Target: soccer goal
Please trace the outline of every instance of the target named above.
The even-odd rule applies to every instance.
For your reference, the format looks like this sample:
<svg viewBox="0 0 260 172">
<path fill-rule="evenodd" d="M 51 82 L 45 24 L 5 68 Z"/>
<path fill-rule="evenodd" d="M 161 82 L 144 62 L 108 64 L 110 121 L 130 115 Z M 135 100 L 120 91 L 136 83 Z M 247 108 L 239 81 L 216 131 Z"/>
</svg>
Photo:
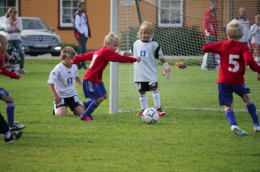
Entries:
<svg viewBox="0 0 260 172">
<path fill-rule="evenodd" d="M 202 69 L 203 55 L 202 48 L 205 43 L 204 32 L 203 19 L 205 11 L 210 8 L 210 0 L 130 0 L 126 1 L 122 0 L 110 0 L 118 4 L 114 7 L 118 8 L 118 16 L 110 20 L 117 20 L 119 28 L 115 28 L 121 38 L 120 49 L 125 51 L 130 49 L 132 45 L 135 41 L 140 24 L 144 21 L 148 21 L 154 24 L 154 38 L 159 44 L 171 68 L 171 77 L 168 81 L 162 74 L 164 70 L 164 66 L 158 60 L 159 90 L 161 97 L 161 103 L 163 108 L 195 109 L 204 110 L 225 110 L 218 105 L 218 90 L 217 86 L 218 70 L 206 70 Z M 110 94 L 111 98 L 110 103 L 116 111 L 110 112 L 111 113 L 130 111 L 141 109 L 137 85 L 133 81 L 133 64 L 123 64 L 121 63 L 116 66 L 118 71 L 112 72 L 110 77 L 115 79 L 119 82 L 111 82 L 110 88 L 116 88 L 116 94 Z M 233 19 L 239 16 L 239 8 L 244 7 L 247 11 L 246 16 L 250 23 L 249 27 L 255 23 L 254 17 L 259 13 L 259 1 L 255 0 L 218 0 L 217 10 L 215 12 L 218 23 L 218 41 L 227 40 L 226 33 L 226 25 Z M 251 89 L 251 97 L 258 109 L 260 109 L 260 84 L 256 78 L 256 73 L 250 70 L 246 70 L 245 78 L 247 86 Z M 235 111 L 246 111 L 246 107 L 239 96 L 234 95 L 234 105 Z M 154 107 L 154 103 L 151 92 L 147 92 L 148 101 L 149 107 Z M 187 68 L 180 68 L 179 64 L 184 64 Z M 252 44 L 249 45 L 252 50 Z"/>
</svg>

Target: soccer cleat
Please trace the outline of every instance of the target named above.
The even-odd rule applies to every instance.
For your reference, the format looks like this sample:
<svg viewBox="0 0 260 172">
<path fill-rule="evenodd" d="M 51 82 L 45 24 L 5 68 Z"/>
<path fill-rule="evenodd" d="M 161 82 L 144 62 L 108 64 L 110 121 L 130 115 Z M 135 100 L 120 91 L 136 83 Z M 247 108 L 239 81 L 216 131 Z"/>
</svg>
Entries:
<svg viewBox="0 0 260 172">
<path fill-rule="evenodd" d="M 19 121 L 14 121 L 13 125 L 14 124 L 19 124 Z"/>
<path fill-rule="evenodd" d="M 158 107 L 157 111 L 160 117 L 161 116 L 166 115 L 166 113 L 162 110 L 159 108 Z"/>
<path fill-rule="evenodd" d="M 79 102 L 79 105 L 83 108 L 84 112 L 86 110 L 85 103 L 86 102 Z"/>
<path fill-rule="evenodd" d="M 19 74 L 23 74 L 25 73 L 21 70 L 19 70 Z"/>
<path fill-rule="evenodd" d="M 232 125 L 231 128 L 232 131 L 239 136 L 246 136 L 249 134 L 247 133 L 238 127 L 239 126 Z"/>
<path fill-rule="evenodd" d="M 53 115 L 55 115 L 55 111 L 56 105 L 55 101 L 53 101 Z"/>
<path fill-rule="evenodd" d="M 85 121 L 96 121 L 91 117 L 93 116 L 83 116 L 83 114 L 80 116 L 80 120 Z"/>
<path fill-rule="evenodd" d="M 260 125 L 258 124 L 254 124 L 254 131 L 256 132 L 260 132 Z"/>
<path fill-rule="evenodd" d="M 141 116 L 142 116 L 143 112 L 144 111 L 141 112 L 136 115 Z"/>
<path fill-rule="evenodd" d="M 20 69 L 19 72 L 21 74 L 26 73 L 30 73 L 24 69 Z"/>
<path fill-rule="evenodd" d="M 7 144 L 10 144 L 16 140 L 18 140 L 22 135 L 22 131 L 17 131 L 19 132 L 11 132 L 10 138 L 9 139 L 5 138 L 4 139 Z"/>
<path fill-rule="evenodd" d="M 13 126 L 9 126 L 11 132 L 12 131 L 16 131 L 24 129 L 26 127 L 24 125 L 16 124 L 11 125 Z"/>
</svg>

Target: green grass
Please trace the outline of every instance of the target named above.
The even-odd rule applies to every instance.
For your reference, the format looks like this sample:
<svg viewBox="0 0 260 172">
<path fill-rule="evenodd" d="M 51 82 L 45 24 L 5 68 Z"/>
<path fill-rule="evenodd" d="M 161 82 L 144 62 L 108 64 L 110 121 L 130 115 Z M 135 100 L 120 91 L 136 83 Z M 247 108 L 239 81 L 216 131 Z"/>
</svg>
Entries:
<svg viewBox="0 0 260 172">
<path fill-rule="evenodd" d="M 224 112 L 216 111 L 185 110 L 175 109 L 165 109 L 167 115 L 163 117 L 154 125 L 148 125 L 143 122 L 140 116 L 136 116 L 137 111 L 119 114 L 109 114 L 109 101 L 105 100 L 92 115 L 97 122 L 83 122 L 69 111 L 68 116 L 64 117 L 57 117 L 52 115 L 52 106 L 53 97 L 47 84 L 49 73 L 59 61 L 55 60 L 25 60 L 25 69 L 31 73 L 22 75 L 21 80 L 11 80 L 7 77 L 1 76 L 0 86 L 6 89 L 15 98 L 15 119 L 26 126 L 22 138 L 10 145 L 6 144 L 3 139 L 0 143 L 0 171 L 10 172 L 17 171 L 93 171 L 97 172 L 110 171 L 127 172 L 140 171 L 154 171 L 169 172 L 173 171 L 188 172 L 209 172 L 213 171 L 228 172 L 236 171 L 251 172 L 260 172 L 260 133 L 254 133 L 250 116 L 244 112 L 235 113 L 240 127 L 250 134 L 245 137 L 240 137 L 232 133 Z M 109 65 L 104 72 L 103 80 L 109 93 Z M 1 102 L 0 109 L 6 120 L 5 103 Z M 80 99 L 84 101 L 83 90 L 77 85 L 78 92 Z M 81 79 L 85 73 L 81 69 L 78 73 Z"/>
</svg>

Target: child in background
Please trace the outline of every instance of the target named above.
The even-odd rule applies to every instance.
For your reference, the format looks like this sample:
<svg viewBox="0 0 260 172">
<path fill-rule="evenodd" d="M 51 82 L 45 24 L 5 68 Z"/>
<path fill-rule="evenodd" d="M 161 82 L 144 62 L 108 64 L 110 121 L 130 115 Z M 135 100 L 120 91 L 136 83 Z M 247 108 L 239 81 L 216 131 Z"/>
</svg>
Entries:
<svg viewBox="0 0 260 172">
<path fill-rule="evenodd" d="M 231 130 L 236 134 L 240 136 L 248 135 L 249 134 L 238 127 L 234 113 L 233 108 L 233 92 L 240 96 L 244 102 L 250 115 L 253 122 L 254 132 L 260 132 L 260 127 L 257 114 L 256 108 L 249 95 L 250 89 L 246 86 L 244 78 L 245 70 L 245 61 L 249 65 L 251 70 L 260 73 L 260 68 L 255 61 L 247 45 L 239 41 L 243 34 L 243 26 L 238 20 L 234 19 L 227 26 L 227 31 L 228 41 L 223 41 L 215 43 L 209 44 L 205 44 L 203 48 L 203 52 L 209 52 L 219 54 L 221 59 L 220 62 L 220 68 L 218 80 L 218 86 L 219 106 L 225 106 L 225 113 L 231 127 Z"/>
<path fill-rule="evenodd" d="M 152 40 L 153 34 L 153 27 L 151 23 L 145 21 L 140 27 L 137 37 L 141 38 L 134 43 L 130 51 L 119 51 L 118 53 L 122 55 L 133 55 L 134 57 L 141 56 L 142 62 L 134 64 L 134 82 L 138 84 L 138 87 L 140 95 L 139 99 L 142 107 L 142 111 L 136 115 L 142 115 L 143 111 L 148 108 L 148 102 L 146 94 L 146 91 L 152 91 L 154 100 L 154 103 L 158 113 L 161 116 L 165 115 L 165 111 L 161 110 L 160 95 L 158 89 L 158 76 L 157 63 L 156 59 L 158 59 L 164 64 L 165 70 L 163 75 L 167 74 L 167 80 L 170 76 L 170 68 L 164 57 L 161 49 L 157 42 Z"/>
<path fill-rule="evenodd" d="M 80 119 L 84 121 L 94 121 L 91 115 L 93 112 L 99 105 L 102 101 L 108 97 L 107 92 L 104 86 L 102 79 L 103 70 L 105 69 L 109 61 L 125 63 L 129 62 L 130 63 L 136 62 L 141 60 L 141 57 L 134 58 L 126 56 L 122 56 L 115 53 L 120 43 L 120 39 L 117 35 L 113 33 L 109 33 L 104 40 L 104 46 L 100 49 L 94 52 L 83 54 L 76 56 L 72 63 L 77 64 L 87 60 L 91 60 L 87 71 L 84 76 L 83 85 L 83 89 L 85 96 L 85 98 L 89 98 L 89 100 L 83 103 L 86 109 L 85 112 L 81 115 Z"/>
<path fill-rule="evenodd" d="M 255 24 L 251 26 L 250 30 L 251 44 L 253 45 L 254 51 L 254 58 L 256 62 L 257 62 L 259 66 L 260 64 L 260 56 L 259 52 L 260 48 L 260 16 L 259 14 L 255 16 Z"/>
<path fill-rule="evenodd" d="M 9 125 L 10 131 L 16 131 L 24 129 L 26 127 L 23 125 L 19 125 L 19 123 L 18 121 L 14 121 L 14 110 L 15 108 L 14 103 L 14 99 L 5 89 L 0 87 L 0 100 L 5 101 L 6 103 L 6 110 L 8 125 Z M 0 34 L 0 75 L 2 74 L 11 78 L 12 79 L 20 79 L 21 75 L 17 73 L 9 71 L 4 67 L 4 59 L 3 54 L 7 53 L 6 52 L 7 38 L 4 36 Z"/>
<path fill-rule="evenodd" d="M 67 107 L 69 106 L 71 110 L 72 111 L 73 111 L 75 115 L 81 115 L 84 111 L 82 107 L 80 106 L 80 102 L 75 86 L 75 80 L 82 88 L 82 83 L 79 77 L 78 76 L 78 70 L 76 65 L 72 64 L 72 61 L 77 54 L 76 54 L 75 50 L 71 47 L 65 47 L 61 52 L 61 58 L 62 62 L 57 65 L 56 66 L 51 72 L 48 81 L 49 87 L 53 95 L 55 100 L 54 107 L 54 111 L 55 115 L 60 116 L 66 116 L 67 114 Z M 54 85 L 55 83 L 55 87 L 54 89 Z"/>
</svg>

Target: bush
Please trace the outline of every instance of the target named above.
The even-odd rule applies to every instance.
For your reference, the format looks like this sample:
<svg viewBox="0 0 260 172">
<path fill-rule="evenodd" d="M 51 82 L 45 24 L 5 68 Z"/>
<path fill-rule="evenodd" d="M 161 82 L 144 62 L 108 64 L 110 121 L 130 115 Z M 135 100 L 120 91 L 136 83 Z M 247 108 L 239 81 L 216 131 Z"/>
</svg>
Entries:
<svg viewBox="0 0 260 172">
<path fill-rule="evenodd" d="M 62 48 L 61 46 L 62 49 L 67 46 L 69 46 L 73 48 L 77 53 L 78 51 L 78 46 L 74 44 L 66 43 L 62 43 Z"/>
</svg>

